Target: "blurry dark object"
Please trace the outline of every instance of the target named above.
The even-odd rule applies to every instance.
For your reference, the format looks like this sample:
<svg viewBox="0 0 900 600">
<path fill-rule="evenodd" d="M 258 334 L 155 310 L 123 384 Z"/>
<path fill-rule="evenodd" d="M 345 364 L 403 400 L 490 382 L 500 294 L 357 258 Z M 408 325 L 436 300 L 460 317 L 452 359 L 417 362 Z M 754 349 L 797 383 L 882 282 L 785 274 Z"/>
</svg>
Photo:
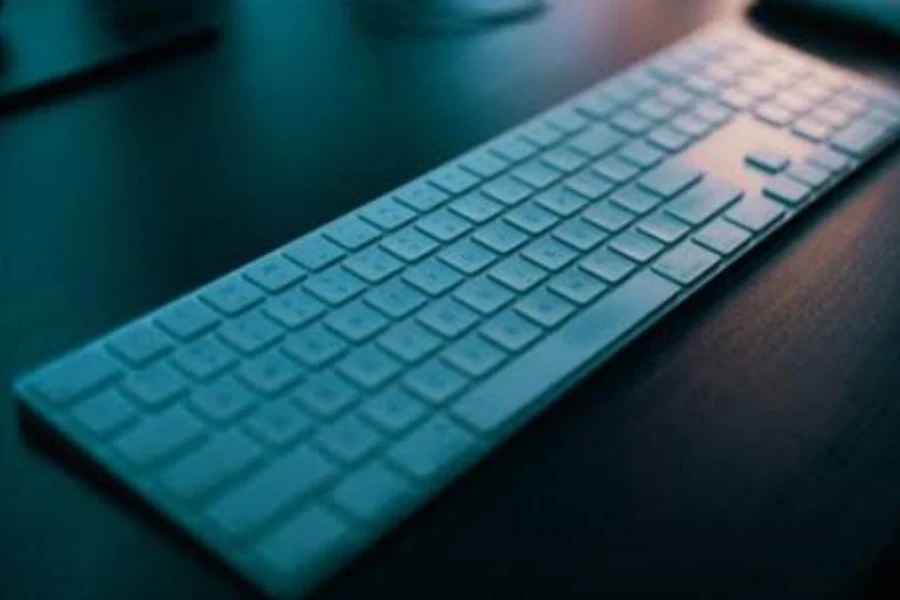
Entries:
<svg viewBox="0 0 900 600">
<path fill-rule="evenodd" d="M 491 26 L 515 23 L 532 18 L 544 12 L 548 7 L 548 0 L 344 0 L 366 18 L 373 21 L 401 26 L 408 29 L 430 31 L 469 31 Z"/>
<path fill-rule="evenodd" d="M 845 32 L 856 28 L 864 33 L 875 32 L 900 36 L 900 0 L 761 0 L 760 5 L 769 9 L 788 12 L 789 16 L 818 18 L 831 21 L 835 28 Z"/>
</svg>

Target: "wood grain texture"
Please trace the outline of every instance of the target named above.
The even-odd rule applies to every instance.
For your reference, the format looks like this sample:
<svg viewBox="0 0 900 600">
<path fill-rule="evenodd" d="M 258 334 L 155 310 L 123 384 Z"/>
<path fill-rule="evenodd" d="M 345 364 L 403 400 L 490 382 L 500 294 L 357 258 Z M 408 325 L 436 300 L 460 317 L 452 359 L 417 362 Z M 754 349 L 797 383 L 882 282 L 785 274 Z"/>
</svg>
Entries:
<svg viewBox="0 0 900 600">
<path fill-rule="evenodd" d="M 890 555 L 877 561 L 900 527 L 900 301 L 900 157 L 895 150 L 748 258 L 631 347 L 319 593 L 321 598 L 401 597 L 531 598 L 657 595 L 669 597 L 855 596 L 889 583 L 873 566 L 891 571 Z M 333 0 L 235 2 L 219 48 L 70 99 L 0 119 L 0 265 L 0 380 L 12 376 L 308 231 L 681 37 L 707 21 L 738 13 L 744 2 L 628 0 L 561 0 L 544 19 L 488 33 L 424 37 L 369 22 Z M 160 522 L 36 435 L 21 428 L 10 391 L 0 391 L 0 571 L 9 598 L 246 598 L 254 593 Z M 857 48 L 841 47 L 836 56 L 886 76 L 900 77 L 895 65 Z"/>
</svg>

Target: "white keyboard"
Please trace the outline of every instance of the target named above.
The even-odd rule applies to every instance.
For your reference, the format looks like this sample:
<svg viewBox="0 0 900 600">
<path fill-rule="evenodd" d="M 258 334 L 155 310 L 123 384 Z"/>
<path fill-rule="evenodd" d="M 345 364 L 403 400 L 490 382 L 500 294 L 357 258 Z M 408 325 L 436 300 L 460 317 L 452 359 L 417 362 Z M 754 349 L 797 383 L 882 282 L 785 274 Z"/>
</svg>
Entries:
<svg viewBox="0 0 900 600">
<path fill-rule="evenodd" d="M 707 30 L 377 200 L 21 378 L 15 386 L 24 406 L 264 591 L 279 596 L 298 596 L 334 573 L 626 344 L 899 136 L 900 95 L 739 27 L 728 25 Z"/>
</svg>

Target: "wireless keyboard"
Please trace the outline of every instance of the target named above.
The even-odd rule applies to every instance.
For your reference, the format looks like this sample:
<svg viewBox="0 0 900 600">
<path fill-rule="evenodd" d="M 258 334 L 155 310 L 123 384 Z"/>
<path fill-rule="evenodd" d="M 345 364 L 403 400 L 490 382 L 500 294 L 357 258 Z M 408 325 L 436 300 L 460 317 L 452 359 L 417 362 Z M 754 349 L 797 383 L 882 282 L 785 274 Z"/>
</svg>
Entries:
<svg viewBox="0 0 900 600">
<path fill-rule="evenodd" d="M 770 41 L 740 25 L 722 25 L 702 32 L 424 176 L 21 379 L 15 386 L 26 408 L 264 591 L 279 596 L 301 595 L 343 566 L 634 338 L 893 141 L 900 132 L 900 94 Z"/>
</svg>

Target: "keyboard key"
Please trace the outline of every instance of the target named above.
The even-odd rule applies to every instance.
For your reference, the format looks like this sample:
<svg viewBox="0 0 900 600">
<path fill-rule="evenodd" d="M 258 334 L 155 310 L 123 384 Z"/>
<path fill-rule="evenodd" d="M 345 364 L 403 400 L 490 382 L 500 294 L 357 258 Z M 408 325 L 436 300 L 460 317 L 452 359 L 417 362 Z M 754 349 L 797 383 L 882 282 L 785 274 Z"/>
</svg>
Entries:
<svg viewBox="0 0 900 600">
<path fill-rule="evenodd" d="M 635 110 L 643 116 L 655 121 L 664 121 L 673 116 L 676 111 L 674 107 L 656 98 L 650 98 L 641 101 L 635 105 Z"/>
<path fill-rule="evenodd" d="M 536 197 L 537 204 L 561 217 L 569 216 L 577 212 L 587 205 L 587 200 L 581 195 L 566 188 L 559 187 L 548 191 Z"/>
<path fill-rule="evenodd" d="M 550 281 L 549 289 L 563 297 L 577 304 L 583 305 L 592 301 L 606 290 L 608 286 L 588 273 L 577 268 L 573 268 L 557 276 Z"/>
<path fill-rule="evenodd" d="M 579 263 L 579 266 L 590 273 L 599 277 L 609 283 L 617 283 L 632 272 L 636 268 L 636 264 L 632 261 L 616 253 L 612 252 L 605 248 L 603 248 L 592 253 Z"/>
<path fill-rule="evenodd" d="M 538 148 L 518 135 L 509 135 L 492 143 L 491 148 L 492 153 L 509 162 L 515 163 L 522 162 L 537 153 Z"/>
<path fill-rule="evenodd" d="M 708 248 L 723 255 L 727 255 L 732 253 L 742 246 L 751 238 L 751 234 L 741 228 L 731 224 L 726 221 L 721 219 L 717 219 L 700 230 L 694 238 L 695 241 Z"/>
<path fill-rule="evenodd" d="M 524 126 L 520 131 L 521 135 L 534 144 L 542 148 L 548 148 L 554 145 L 563 138 L 563 134 L 557 129 L 544 122 L 533 122 Z"/>
<path fill-rule="evenodd" d="M 568 145 L 577 151 L 591 158 L 599 158 L 615 150 L 628 141 L 627 137 L 615 131 L 606 125 L 602 124 L 598 124 L 593 126 L 583 133 L 576 136 L 569 141 Z"/>
<path fill-rule="evenodd" d="M 550 124 L 566 134 L 572 134 L 580 132 L 589 126 L 589 120 L 579 114 L 576 108 L 569 106 L 570 107 L 559 108 L 555 109 L 546 119 Z"/>
<path fill-rule="evenodd" d="M 491 219 L 504 210 L 502 205 L 488 198 L 479 192 L 470 194 L 452 202 L 449 206 L 450 210 L 474 223 L 482 223 Z"/>
<path fill-rule="evenodd" d="M 386 196 L 363 207 L 359 211 L 359 216 L 367 221 L 383 230 L 390 231 L 394 230 L 411 222 L 416 217 L 416 213 L 412 210 L 400 204 L 394 199 Z"/>
<path fill-rule="evenodd" d="M 427 412 L 422 402 L 418 400 L 408 392 L 398 387 L 391 387 L 364 402 L 361 408 L 361 413 L 374 424 L 389 433 L 394 434 L 404 431 L 422 419 Z"/>
<path fill-rule="evenodd" d="M 351 385 L 333 373 L 329 372 L 320 372 L 311 376 L 301 385 L 297 389 L 294 395 L 298 402 L 311 413 L 322 418 L 331 418 L 352 405 L 359 397 L 357 390 Z"/>
<path fill-rule="evenodd" d="M 449 199 L 450 195 L 438 188 L 424 181 L 419 180 L 405 186 L 396 192 L 394 196 L 400 202 L 410 208 L 419 212 L 427 212 Z"/>
<path fill-rule="evenodd" d="M 481 377 L 492 371 L 506 360 L 507 354 L 496 346 L 478 336 L 473 334 L 455 343 L 441 355 L 449 364 L 471 377 Z"/>
<path fill-rule="evenodd" d="M 365 297 L 365 301 L 383 313 L 395 319 L 403 318 L 423 305 L 427 300 L 426 296 L 411 286 L 398 279 L 394 279 L 370 291 Z"/>
<path fill-rule="evenodd" d="M 414 262 L 428 254 L 438 247 L 438 243 L 428 236 L 412 228 L 407 228 L 396 233 L 388 237 L 382 241 L 382 247 L 390 252 L 399 258 L 408 262 Z"/>
<path fill-rule="evenodd" d="M 325 324 L 351 342 L 360 343 L 373 336 L 389 325 L 388 320 L 380 313 L 359 301 L 356 301 L 328 315 L 324 321 Z"/>
<path fill-rule="evenodd" d="M 228 431 L 214 437 L 189 454 L 181 458 L 160 474 L 160 481 L 170 492 L 185 501 L 195 501 L 248 471 L 260 463 L 264 455 L 263 449 L 252 440 L 239 431 Z"/>
<path fill-rule="evenodd" d="M 491 278 L 505 285 L 511 289 L 520 292 L 526 291 L 537 285 L 547 276 L 547 272 L 543 269 L 519 257 L 515 256 L 507 259 L 500 263 L 489 272 Z"/>
<path fill-rule="evenodd" d="M 166 411 L 158 414 L 145 416 L 139 424 L 119 437 L 112 446 L 137 468 L 147 468 L 177 454 L 203 438 L 205 431 L 204 425 L 180 405 L 176 405 Z"/>
<path fill-rule="evenodd" d="M 484 277 L 479 277 L 464 284 L 453 293 L 455 298 L 485 315 L 492 314 L 504 306 L 514 298 L 514 294 L 507 288 Z"/>
<path fill-rule="evenodd" d="M 78 404 L 72 411 L 73 418 L 83 427 L 99 438 L 108 438 L 121 431 L 137 423 L 139 419 L 138 412 L 129 400 L 115 389 L 109 389 Z"/>
<path fill-rule="evenodd" d="M 676 117 L 671 123 L 672 128 L 692 138 L 699 138 L 708 134 L 714 128 L 709 122 L 693 115 L 687 114 Z M 648 167 L 653 165 L 647 165 Z"/>
<path fill-rule="evenodd" d="M 630 185 L 616 191 L 611 198 L 612 202 L 621 207 L 633 213 L 642 214 L 649 212 L 663 201 L 659 196 L 643 190 L 635 185 Z"/>
<path fill-rule="evenodd" d="M 552 236 L 558 240 L 580 251 L 585 252 L 595 247 L 607 238 L 609 234 L 597 227 L 580 218 L 574 218 L 565 222 L 552 231 Z"/>
<path fill-rule="evenodd" d="M 140 371 L 134 372 L 124 380 L 123 387 L 131 396 L 150 409 L 158 409 L 172 402 L 178 396 L 187 391 L 187 383 L 175 370 L 163 363 L 159 363 Z"/>
<path fill-rule="evenodd" d="M 425 293 L 434 296 L 441 295 L 462 281 L 463 277 L 458 271 L 434 259 L 427 259 L 405 272 L 403 276 L 405 281 Z"/>
<path fill-rule="evenodd" d="M 474 274 L 493 262 L 498 257 L 495 253 L 482 245 L 468 239 L 456 243 L 445 250 L 439 256 L 440 259 L 456 269 L 468 275 Z"/>
<path fill-rule="evenodd" d="M 764 171 L 772 174 L 781 172 L 789 166 L 791 161 L 790 156 L 782 152 L 768 148 L 760 148 L 747 155 L 746 160 L 747 163 Z"/>
<path fill-rule="evenodd" d="M 783 175 L 775 178 L 764 186 L 764 193 L 770 197 L 792 205 L 796 205 L 800 204 L 809 198 L 812 194 L 812 188 L 804 183 Z"/>
<path fill-rule="evenodd" d="M 446 338 L 454 338 L 459 336 L 477 323 L 480 317 L 477 313 L 452 298 L 444 298 L 431 304 L 422 310 L 417 316 L 418 321 Z"/>
<path fill-rule="evenodd" d="M 552 328 L 570 316 L 576 310 L 573 305 L 559 296 L 550 293 L 540 288 L 515 305 L 517 312 L 546 328 Z"/>
<path fill-rule="evenodd" d="M 505 196 L 502 200 L 507 204 L 513 204 L 517 202 L 531 194 L 531 189 L 540 189 L 548 187 L 560 179 L 563 175 L 563 171 L 552 166 L 542 161 L 533 161 L 517 168 L 510 174 L 516 179 L 527 185 L 529 189 L 527 194 L 524 187 L 516 187 L 505 190 L 509 186 L 500 187 L 489 183 L 484 190 L 496 189 L 496 193 L 486 192 L 500 199 Z"/>
<path fill-rule="evenodd" d="M 618 130 L 635 137 L 642 135 L 648 131 L 653 127 L 653 122 L 649 119 L 638 114 L 631 110 L 626 109 L 619 112 L 610 120 L 610 124 Z"/>
<path fill-rule="evenodd" d="M 384 352 L 373 346 L 366 346 L 353 351 L 338 363 L 337 368 L 342 374 L 361 387 L 372 390 L 382 386 L 402 370 L 402 364 Z"/>
<path fill-rule="evenodd" d="M 294 263 L 277 254 L 273 254 L 254 262 L 242 271 L 245 277 L 258 286 L 271 293 L 276 293 L 284 290 L 300 281 L 305 276 L 306 272 Z"/>
<path fill-rule="evenodd" d="M 385 251 L 379 248 L 370 248 L 348 258 L 344 263 L 344 267 L 357 276 L 371 283 L 378 283 L 397 273 L 403 269 L 404 264 Z"/>
<path fill-rule="evenodd" d="M 288 398 L 270 401 L 264 404 L 247 419 L 246 428 L 249 433 L 266 445 L 277 450 L 288 448 L 311 433 L 314 427 L 313 421 L 294 406 Z"/>
<path fill-rule="evenodd" d="M 650 171 L 638 180 L 638 185 L 647 190 L 665 198 L 671 198 L 699 181 L 704 176 L 700 171 L 677 160 L 671 160 Z"/>
<path fill-rule="evenodd" d="M 361 293 L 366 287 L 365 282 L 341 266 L 335 266 L 328 270 L 312 276 L 305 283 L 306 290 L 314 295 L 320 300 L 333 305 L 339 305 Z"/>
<path fill-rule="evenodd" d="M 345 251 L 339 246 L 327 240 L 319 234 L 311 234 L 291 243 L 283 249 L 284 255 L 294 262 L 311 271 L 318 271 L 334 263 L 345 255 Z"/>
<path fill-rule="evenodd" d="M 699 103 L 694 112 L 694 114 L 715 126 L 721 125 L 730 120 L 734 113 L 731 109 L 726 106 L 715 101 L 712 100 Z"/>
<path fill-rule="evenodd" d="M 687 225 L 664 212 L 657 212 L 643 219 L 638 223 L 637 227 L 641 232 L 649 235 L 666 244 L 671 244 L 677 241 L 685 235 L 690 229 Z"/>
<path fill-rule="evenodd" d="M 510 352 L 518 352 L 535 341 L 541 334 L 540 328 L 515 313 L 506 312 L 492 319 L 481 328 L 481 333 L 490 340 Z"/>
<path fill-rule="evenodd" d="M 347 526 L 331 512 L 321 506 L 313 506 L 302 510 L 265 537 L 255 548 L 255 553 L 284 578 L 300 572 L 312 572 L 321 571 L 324 567 L 323 562 L 341 550 L 349 534 Z"/>
<path fill-rule="evenodd" d="M 721 180 L 709 178 L 677 197 L 666 205 L 666 211 L 678 218 L 692 225 L 698 225 L 741 198 L 744 194 L 741 190 L 731 184 Z"/>
<path fill-rule="evenodd" d="M 601 198 L 606 195 L 614 189 L 615 185 L 605 179 L 590 171 L 585 171 L 574 176 L 570 177 L 564 182 L 564 186 L 569 189 L 590 200 L 596 200 Z"/>
<path fill-rule="evenodd" d="M 213 336 L 205 336 L 181 348 L 174 356 L 174 364 L 189 376 L 199 380 L 208 380 L 216 377 L 227 371 L 237 363 L 238 359 L 234 352 Z"/>
<path fill-rule="evenodd" d="M 444 242 L 452 241 L 470 230 L 472 226 L 467 220 L 446 209 L 440 209 L 429 214 L 421 218 L 416 224 L 418 228 L 437 240 Z"/>
<path fill-rule="evenodd" d="M 434 416 L 398 442 L 389 450 L 388 455 L 397 466 L 415 477 L 422 479 L 434 478 L 461 464 L 473 446 L 475 439 L 461 428 L 442 416 Z"/>
<path fill-rule="evenodd" d="M 252 312 L 231 320 L 225 323 L 219 330 L 218 335 L 233 348 L 245 354 L 254 354 L 270 346 L 281 339 L 283 334 L 281 328 L 272 321 L 258 312 Z"/>
<path fill-rule="evenodd" d="M 502 254 L 506 254 L 520 246 L 528 240 L 528 235 L 524 233 L 519 229 L 503 222 L 495 221 L 478 230 L 473 236 L 475 240 L 496 252 Z"/>
<path fill-rule="evenodd" d="M 323 428 L 318 437 L 318 442 L 329 454 L 346 463 L 358 462 L 373 452 L 381 442 L 381 435 L 357 416 L 350 414 Z"/>
<path fill-rule="evenodd" d="M 504 218 L 505 221 L 532 235 L 540 233 L 547 230 L 559 221 L 558 217 L 534 203 L 529 202 L 518 207 L 508 212 Z"/>
<path fill-rule="evenodd" d="M 565 173 L 572 173 L 578 170 L 586 164 L 587 160 L 583 155 L 563 146 L 547 151 L 543 156 L 541 160 L 558 171 Z"/>
<path fill-rule="evenodd" d="M 527 184 L 522 182 L 524 179 L 520 172 L 520 181 L 509 176 L 502 176 L 483 186 L 480 190 L 483 194 L 508 206 L 515 205 L 529 197 L 534 193 L 534 188 Z M 558 174 L 554 174 L 551 180 L 547 182 L 547 186 L 558 178 Z M 542 172 L 547 175 L 550 169 L 546 167 L 541 167 Z"/>
<path fill-rule="evenodd" d="M 409 485 L 398 475 L 378 463 L 370 463 L 347 476 L 334 490 L 331 497 L 337 505 L 360 521 L 376 523 L 394 513 L 404 504 L 411 491 Z"/>
<path fill-rule="evenodd" d="M 610 181 L 620 184 L 625 183 L 640 173 L 640 169 L 628 162 L 616 156 L 609 156 L 596 162 L 593 166 L 593 170 Z"/>
<path fill-rule="evenodd" d="M 434 404 L 442 404 L 463 390 L 468 383 L 467 379 L 457 371 L 443 364 L 437 359 L 430 361 L 408 373 L 403 379 L 404 386 L 420 398 Z"/>
<path fill-rule="evenodd" d="M 267 395 L 275 395 L 284 391 L 299 381 L 302 376 L 302 369 L 295 363 L 284 357 L 275 351 L 271 351 L 244 363 L 238 370 L 238 374 L 242 380 L 258 392 Z"/>
<path fill-rule="evenodd" d="M 534 242 L 525 248 L 522 252 L 522 256 L 539 266 L 550 271 L 556 271 L 561 269 L 575 260 L 579 255 L 569 247 L 551 238 L 545 237 Z"/>
<path fill-rule="evenodd" d="M 672 153 L 680 152 L 689 146 L 693 142 L 691 137 L 669 126 L 662 126 L 653 130 L 647 135 L 646 139 L 651 143 L 662 149 Z"/>
<path fill-rule="evenodd" d="M 638 262 L 647 262 L 663 250 L 665 246 L 657 240 L 642 233 L 636 230 L 630 230 L 621 234 L 612 240 L 609 247 L 624 256 Z"/>
<path fill-rule="evenodd" d="M 833 174 L 841 174 L 850 168 L 850 161 L 847 157 L 828 148 L 823 148 L 816 149 L 808 158 L 809 162 L 817 166 L 827 169 Z"/>
<path fill-rule="evenodd" d="M 586 220 L 593 224 L 598 226 L 609 232 L 615 232 L 619 231 L 629 224 L 636 218 L 636 214 L 618 207 L 610 202 L 605 201 L 593 205 L 584 211 L 581 216 Z"/>
<path fill-rule="evenodd" d="M 88 348 L 69 355 L 61 360 L 41 369 L 27 379 L 27 385 L 35 389 L 47 402 L 58 407 L 66 406 L 117 378 L 120 374 L 120 366 L 105 352 L 98 348 Z"/>
<path fill-rule="evenodd" d="M 618 154 L 619 157 L 642 169 L 647 169 L 655 166 L 661 162 L 667 154 L 663 151 L 654 147 L 641 140 L 638 140 L 625 146 Z"/>
<path fill-rule="evenodd" d="M 456 195 L 460 194 L 469 190 L 480 183 L 480 178 L 456 166 L 449 166 L 440 169 L 432 173 L 429 178 L 432 184 L 451 194 Z"/>
<path fill-rule="evenodd" d="M 792 130 L 794 134 L 807 140 L 818 143 L 824 141 L 829 138 L 832 132 L 832 127 L 818 120 L 806 117 L 795 122 Z"/>
<path fill-rule="evenodd" d="M 112 334 L 107 346 L 110 351 L 133 366 L 140 367 L 168 352 L 173 346 L 172 340 L 149 321 L 141 321 L 135 324 L 122 329 Z"/>
<path fill-rule="evenodd" d="M 415 322 L 411 321 L 396 325 L 378 339 L 378 344 L 393 355 L 408 363 L 416 363 L 439 348 L 442 344 L 441 338 Z"/>
<path fill-rule="evenodd" d="M 831 173 L 827 170 L 818 166 L 811 162 L 807 162 L 796 165 L 786 171 L 786 175 L 792 179 L 816 189 L 823 187 L 831 179 Z"/>
<path fill-rule="evenodd" d="M 666 86 L 658 95 L 659 99 L 671 106 L 683 110 L 693 107 L 698 101 L 698 96 L 682 89 L 677 86 Z"/>
<path fill-rule="evenodd" d="M 193 390 L 190 397 L 190 405 L 200 415 L 216 423 L 221 424 L 230 422 L 249 411 L 258 401 L 258 397 L 245 386 L 230 377 Z"/>
<path fill-rule="evenodd" d="M 263 311 L 271 318 L 286 328 L 295 329 L 305 325 L 316 319 L 325 312 L 325 306 L 313 297 L 299 289 L 294 289 L 271 299 L 263 306 Z"/>
<path fill-rule="evenodd" d="M 243 538 L 269 521 L 279 513 L 302 500 L 331 480 L 337 473 L 334 464 L 309 447 L 301 446 L 271 463 L 265 468 L 213 503 L 206 513 L 225 533 L 238 538 Z M 292 541 L 294 545 L 311 544 L 308 537 L 296 536 Z M 291 530 L 283 526 L 275 531 L 283 532 Z"/>
<path fill-rule="evenodd" d="M 863 120 L 856 123 L 843 130 L 833 137 L 830 145 L 837 150 L 855 158 L 863 157 L 875 149 L 885 137 L 886 132 L 883 126 L 874 124 L 871 120 L 867 121 Z"/>
<path fill-rule="evenodd" d="M 321 325 L 317 324 L 287 338 L 283 344 L 284 351 L 291 357 L 297 360 L 304 365 L 314 369 L 319 369 L 345 352 L 348 345 L 336 334 L 331 332 Z"/>
<path fill-rule="evenodd" d="M 193 298 L 188 298 L 178 301 L 164 308 L 157 314 L 156 319 L 157 324 L 169 333 L 185 342 L 213 328 L 219 323 L 220 319 L 213 310 Z"/>
<path fill-rule="evenodd" d="M 602 120 L 613 114 L 621 104 L 619 102 L 607 96 L 599 94 L 592 94 L 579 100 L 577 108 L 580 112 L 598 120 Z"/>
<path fill-rule="evenodd" d="M 479 151 L 471 153 L 460 161 L 460 166 L 472 173 L 486 179 L 493 177 L 501 173 L 509 166 L 509 162 L 496 155 L 483 151 Z"/>
<path fill-rule="evenodd" d="M 265 295 L 260 289 L 249 282 L 236 276 L 229 276 L 207 287 L 200 295 L 201 299 L 223 314 L 233 316 L 242 313 L 263 300 Z"/>
<path fill-rule="evenodd" d="M 755 195 L 746 197 L 724 215 L 727 219 L 754 232 L 762 231 L 784 216 L 785 210 L 775 203 Z"/>
<path fill-rule="evenodd" d="M 690 285 L 711 270 L 720 260 L 718 255 L 706 250 L 690 241 L 686 241 L 663 255 L 652 267 L 655 271 L 683 285 Z"/>
</svg>

